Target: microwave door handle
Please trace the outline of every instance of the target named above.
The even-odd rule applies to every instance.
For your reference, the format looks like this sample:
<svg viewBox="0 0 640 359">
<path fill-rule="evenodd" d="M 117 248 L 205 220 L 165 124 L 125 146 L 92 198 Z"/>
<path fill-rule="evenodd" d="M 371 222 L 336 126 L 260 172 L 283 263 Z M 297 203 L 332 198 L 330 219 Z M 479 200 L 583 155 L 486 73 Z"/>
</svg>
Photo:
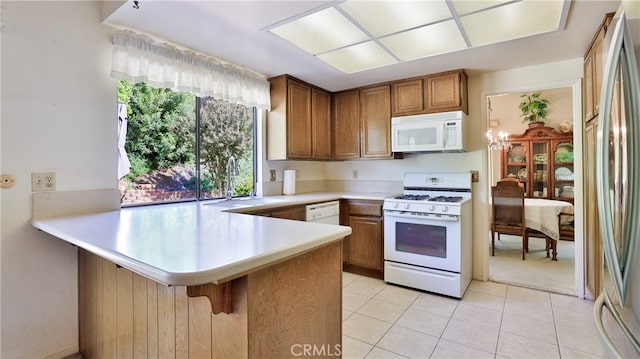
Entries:
<svg viewBox="0 0 640 359">
<path fill-rule="evenodd" d="M 440 137 L 442 141 L 441 146 L 443 150 L 446 149 L 446 138 L 447 134 L 446 125 L 446 121 L 443 121 L 442 126 L 442 134 Z"/>
</svg>

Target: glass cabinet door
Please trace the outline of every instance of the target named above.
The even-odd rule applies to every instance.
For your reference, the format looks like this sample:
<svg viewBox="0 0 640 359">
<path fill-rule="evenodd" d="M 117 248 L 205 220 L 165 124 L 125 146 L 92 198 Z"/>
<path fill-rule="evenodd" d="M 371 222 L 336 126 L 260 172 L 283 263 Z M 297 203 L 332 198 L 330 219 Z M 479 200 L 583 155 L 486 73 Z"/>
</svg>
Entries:
<svg viewBox="0 0 640 359">
<path fill-rule="evenodd" d="M 549 146 L 548 140 L 544 142 L 532 142 L 532 165 L 531 174 L 532 178 L 531 187 L 531 197 L 536 198 L 549 198 L 549 164 L 548 160 Z"/>
<path fill-rule="evenodd" d="M 503 177 L 513 178 L 517 178 L 526 185 L 527 180 L 528 176 L 527 161 L 527 143 L 521 143 L 513 142 L 511 147 L 504 150 L 507 151 L 505 169 L 506 167 L 506 173 L 503 174 Z M 525 186 L 525 191 L 527 190 Z"/>
<path fill-rule="evenodd" d="M 573 200 L 574 196 L 574 155 L 573 144 L 569 142 L 560 142 L 553 147 L 555 147 L 554 158 L 554 191 L 552 199 Z"/>
</svg>

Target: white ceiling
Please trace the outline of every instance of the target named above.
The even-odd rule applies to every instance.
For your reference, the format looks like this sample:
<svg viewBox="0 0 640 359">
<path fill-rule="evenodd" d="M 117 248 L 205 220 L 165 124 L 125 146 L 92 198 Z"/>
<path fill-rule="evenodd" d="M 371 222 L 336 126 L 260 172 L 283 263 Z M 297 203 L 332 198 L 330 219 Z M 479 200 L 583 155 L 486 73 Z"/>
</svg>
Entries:
<svg viewBox="0 0 640 359">
<path fill-rule="evenodd" d="M 286 73 L 330 91 L 336 91 L 381 82 L 461 68 L 467 69 L 468 73 L 508 69 L 583 57 L 594 34 L 606 13 L 615 12 L 620 4 L 620 0 L 572 0 L 565 30 L 473 48 L 354 73 L 346 74 L 321 60 L 292 45 L 267 30 L 274 25 L 333 5 L 342 1 L 243 1 L 139 0 L 139 9 L 133 9 L 133 1 L 126 2 L 109 16 L 104 22 L 114 26 L 131 28 L 197 51 L 215 56 L 244 67 L 252 69 L 270 77 Z"/>
</svg>

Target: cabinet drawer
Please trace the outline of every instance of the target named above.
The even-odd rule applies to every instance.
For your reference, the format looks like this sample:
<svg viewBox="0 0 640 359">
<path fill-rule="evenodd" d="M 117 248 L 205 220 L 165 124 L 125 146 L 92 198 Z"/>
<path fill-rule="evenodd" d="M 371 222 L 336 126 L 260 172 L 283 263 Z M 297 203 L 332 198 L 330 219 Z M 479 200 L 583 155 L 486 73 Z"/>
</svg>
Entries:
<svg viewBox="0 0 640 359">
<path fill-rule="evenodd" d="M 382 217 L 382 202 L 370 202 L 350 201 L 349 204 L 349 215 L 371 216 Z"/>
</svg>

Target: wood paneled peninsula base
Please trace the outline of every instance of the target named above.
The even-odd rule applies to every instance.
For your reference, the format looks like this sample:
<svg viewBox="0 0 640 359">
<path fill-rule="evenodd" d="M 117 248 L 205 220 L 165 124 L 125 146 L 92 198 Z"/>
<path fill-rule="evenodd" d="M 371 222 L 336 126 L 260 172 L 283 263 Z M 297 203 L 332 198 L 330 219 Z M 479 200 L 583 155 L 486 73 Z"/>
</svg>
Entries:
<svg viewBox="0 0 640 359">
<path fill-rule="evenodd" d="M 83 249 L 79 249 L 79 295 L 80 351 L 88 358 L 240 358 L 341 357 L 341 282 L 341 241 L 336 241 L 294 257 L 270 265 L 223 284 L 231 292 L 220 295 L 225 298 L 229 293 L 231 313 L 213 314 L 212 303 L 207 296 L 190 297 L 187 293 L 200 286 L 167 286 L 145 278 Z"/>
</svg>

